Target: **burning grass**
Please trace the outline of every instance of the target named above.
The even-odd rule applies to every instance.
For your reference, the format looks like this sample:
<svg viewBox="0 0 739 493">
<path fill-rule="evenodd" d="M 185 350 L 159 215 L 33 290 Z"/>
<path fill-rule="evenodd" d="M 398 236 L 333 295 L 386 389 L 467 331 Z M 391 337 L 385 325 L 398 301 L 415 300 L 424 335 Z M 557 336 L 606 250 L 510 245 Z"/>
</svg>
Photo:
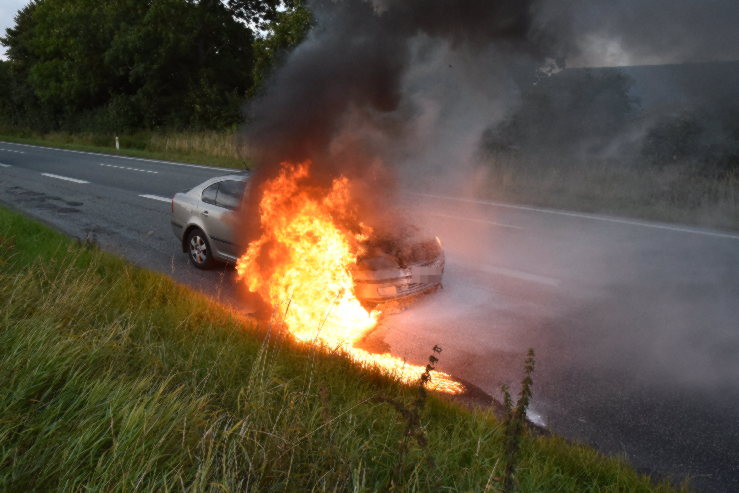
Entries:
<svg viewBox="0 0 739 493">
<path fill-rule="evenodd" d="M 0 491 L 101 490 L 186 491 L 384 491 L 390 485 L 398 491 L 497 491 L 504 444 L 504 427 L 485 411 L 465 411 L 433 395 L 428 397 L 418 419 L 427 444 L 423 450 L 409 446 L 403 453 L 405 474 L 394 476 L 406 425 L 378 396 L 386 396 L 398 402 L 412 403 L 417 391 L 374 370 L 357 368 L 349 359 L 263 331 L 165 277 L 138 268 L 88 246 L 79 245 L 39 225 L 0 208 L 0 481 Z M 624 464 L 558 439 L 524 436 L 517 473 L 520 491 L 576 491 L 580 492 L 673 491 L 666 485 L 655 486 Z"/>
</svg>

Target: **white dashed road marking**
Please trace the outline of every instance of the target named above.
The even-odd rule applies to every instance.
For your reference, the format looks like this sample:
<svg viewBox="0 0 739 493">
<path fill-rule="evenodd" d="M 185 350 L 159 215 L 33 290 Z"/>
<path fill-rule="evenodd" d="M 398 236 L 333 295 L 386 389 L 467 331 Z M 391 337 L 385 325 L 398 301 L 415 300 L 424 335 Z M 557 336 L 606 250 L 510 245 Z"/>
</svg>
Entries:
<svg viewBox="0 0 739 493">
<path fill-rule="evenodd" d="M 140 194 L 139 196 L 143 198 L 145 198 L 159 201 L 163 202 L 170 203 L 172 199 L 160 196 L 148 194 Z"/>
<path fill-rule="evenodd" d="M 99 166 L 120 169 L 147 173 L 158 174 L 158 171 L 149 170 L 134 168 L 115 165 L 100 163 L 99 162 Z"/>
<path fill-rule="evenodd" d="M 23 151 L 14 150 L 2 148 L 0 148 L 0 151 L 4 152 L 8 152 L 21 154 L 25 154 L 25 152 Z"/>
<path fill-rule="evenodd" d="M 0 162 L 0 167 L 7 168 L 11 167 L 12 166 L 7 164 L 1 163 Z"/>
<path fill-rule="evenodd" d="M 76 183 L 81 184 L 88 184 L 91 182 L 87 181 L 63 176 L 49 173 L 41 173 L 43 177 L 44 176 L 57 179 Z"/>
</svg>

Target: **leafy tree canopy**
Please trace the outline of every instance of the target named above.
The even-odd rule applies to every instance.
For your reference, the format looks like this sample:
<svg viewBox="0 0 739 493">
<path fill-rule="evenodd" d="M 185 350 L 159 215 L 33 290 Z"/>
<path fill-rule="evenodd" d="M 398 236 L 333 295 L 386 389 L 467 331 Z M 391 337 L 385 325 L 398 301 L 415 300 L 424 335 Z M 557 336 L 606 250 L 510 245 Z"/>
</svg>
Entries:
<svg viewBox="0 0 739 493">
<path fill-rule="evenodd" d="M 15 24 L 0 41 L 7 47 L 9 63 L 0 79 L 5 106 L 17 109 L 9 117 L 17 124 L 31 124 L 34 110 L 39 119 L 50 120 L 53 127 L 93 127 L 97 130 L 119 130 L 132 128 L 175 127 L 221 127 L 239 122 L 239 107 L 252 85 L 254 36 L 245 18 L 250 15 L 265 20 L 271 15 L 272 3 L 268 1 L 223 3 L 218 0 L 114 0 L 103 2 L 95 0 L 34 0 L 18 12 Z"/>
<path fill-rule="evenodd" d="M 284 2 L 280 11 L 275 13 L 271 22 L 267 26 L 267 31 L 265 36 L 256 39 L 254 43 L 254 86 L 252 93 L 256 92 L 264 83 L 273 69 L 280 65 L 289 50 L 303 41 L 313 24 L 313 18 L 310 12 L 304 5 L 302 0 L 289 0 Z"/>
</svg>

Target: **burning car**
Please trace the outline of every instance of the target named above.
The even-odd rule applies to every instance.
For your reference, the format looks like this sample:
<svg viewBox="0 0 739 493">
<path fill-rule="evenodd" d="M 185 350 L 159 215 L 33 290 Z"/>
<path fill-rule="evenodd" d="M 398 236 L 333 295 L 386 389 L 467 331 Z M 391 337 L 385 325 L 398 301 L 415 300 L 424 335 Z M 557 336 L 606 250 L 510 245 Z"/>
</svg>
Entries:
<svg viewBox="0 0 739 493">
<path fill-rule="evenodd" d="M 445 258 L 441 242 L 438 238 L 425 238 L 417 228 L 405 226 L 397 231 L 372 236 L 363 241 L 362 250 L 351 270 L 356 297 L 364 303 L 371 304 L 408 297 L 432 290 L 440 286 L 445 264 Z M 236 225 L 235 212 L 240 207 L 249 178 L 249 174 L 235 174 L 210 179 L 186 192 L 176 194 L 172 200 L 172 228 L 191 264 L 200 269 L 210 269 L 218 262 L 236 263 L 239 255 L 245 248 L 237 243 L 234 229 Z"/>
<path fill-rule="evenodd" d="M 369 241 L 367 253 L 359 258 L 353 273 L 356 297 L 366 303 L 379 303 L 388 299 L 396 299 L 411 296 L 431 290 L 440 285 L 445 265 L 445 258 L 441 242 L 438 238 L 423 238 L 417 228 L 407 226 L 400 231 L 390 235 Z"/>
</svg>

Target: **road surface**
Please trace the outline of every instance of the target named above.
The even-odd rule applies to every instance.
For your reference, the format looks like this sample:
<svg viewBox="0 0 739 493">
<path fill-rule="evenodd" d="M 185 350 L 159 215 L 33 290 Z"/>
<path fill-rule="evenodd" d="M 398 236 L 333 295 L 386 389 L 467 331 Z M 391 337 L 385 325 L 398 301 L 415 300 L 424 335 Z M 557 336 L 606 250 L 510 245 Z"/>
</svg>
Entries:
<svg viewBox="0 0 739 493">
<path fill-rule="evenodd" d="M 407 195 L 408 206 L 444 240 L 448 260 L 443 290 L 421 299 L 409 309 L 386 317 L 364 344 L 393 353 L 414 363 L 424 363 L 435 343 L 443 348 L 440 367 L 498 397 L 499 385 L 519 382 L 526 349 L 533 347 L 537 354 L 532 417 L 566 438 L 589 444 L 604 452 L 624 456 L 636 467 L 677 481 L 689 475 L 697 491 L 739 492 L 739 234 L 482 201 L 456 196 L 418 191 Z M 232 268 L 203 272 L 190 268 L 168 225 L 171 196 L 216 175 L 232 173 L 226 169 L 54 149 L 0 142 L 0 201 L 81 239 L 93 237 L 102 247 L 226 301 L 235 298 Z"/>
</svg>

